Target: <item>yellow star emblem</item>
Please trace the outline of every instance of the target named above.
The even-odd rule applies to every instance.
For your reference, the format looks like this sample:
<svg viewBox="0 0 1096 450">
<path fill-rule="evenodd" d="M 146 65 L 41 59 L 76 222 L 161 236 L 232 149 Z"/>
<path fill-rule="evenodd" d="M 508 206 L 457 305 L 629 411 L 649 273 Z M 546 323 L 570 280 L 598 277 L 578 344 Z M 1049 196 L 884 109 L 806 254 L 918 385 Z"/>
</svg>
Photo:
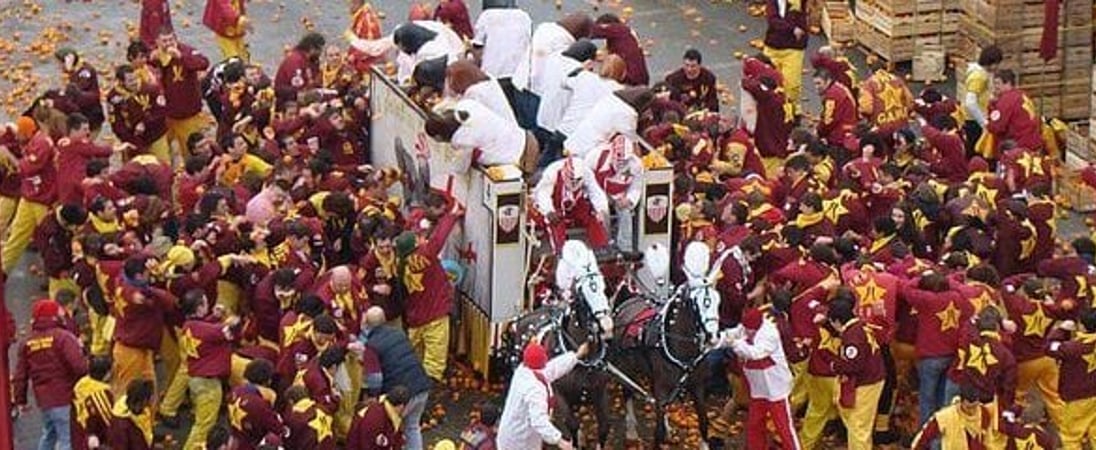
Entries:
<svg viewBox="0 0 1096 450">
<path fill-rule="evenodd" d="M 1029 177 L 1033 175 L 1044 175 L 1041 158 L 1036 157 L 1030 153 L 1024 152 L 1022 156 L 1018 159 L 1017 163 L 1024 169 L 1025 177 Z"/>
<path fill-rule="evenodd" d="M 1035 248 L 1037 241 L 1037 229 L 1031 223 L 1029 220 L 1024 220 L 1021 224 L 1023 227 L 1029 230 L 1030 234 L 1028 238 L 1021 241 L 1021 253 L 1020 258 L 1023 259 L 1030 257 Z"/>
<path fill-rule="evenodd" d="M 972 306 L 974 307 L 974 310 L 979 311 L 983 308 L 987 306 L 995 304 L 994 298 L 992 297 L 986 289 L 980 289 L 979 294 L 975 297 L 971 299 Z"/>
<path fill-rule="evenodd" d="M 874 278 L 869 276 L 866 283 L 855 286 L 854 289 L 859 300 L 862 308 L 868 308 L 880 302 L 884 297 L 886 293 L 886 289 L 879 285 Z"/>
<path fill-rule="evenodd" d="M 1042 448 L 1039 443 L 1036 437 L 1036 433 L 1029 433 L 1026 437 L 1022 438 L 1017 438 L 1014 441 L 1016 450 L 1033 450 Z"/>
<path fill-rule="evenodd" d="M 940 331 L 945 331 L 958 328 L 960 316 L 960 311 L 953 302 L 949 302 L 947 307 L 943 310 L 937 313 L 936 316 L 939 320 L 941 324 L 940 327 Z"/>
<path fill-rule="evenodd" d="M 983 183 L 979 183 L 976 188 L 975 193 L 976 195 L 992 205 L 994 203 L 997 196 L 998 190 L 996 189 L 991 189 Z"/>
<path fill-rule="evenodd" d="M 824 216 L 832 223 L 836 224 L 842 216 L 848 214 L 849 210 L 843 205 L 843 196 L 839 196 L 831 200 L 823 200 L 823 206 Z"/>
<path fill-rule="evenodd" d="M 975 370 L 983 375 L 987 375 L 990 366 L 998 363 L 998 359 L 993 354 L 988 344 L 974 345 L 969 346 L 969 354 L 966 360 L 965 367 L 971 369 Z"/>
<path fill-rule="evenodd" d="M 1045 313 L 1043 309 L 1036 304 L 1034 311 L 1028 314 L 1023 314 L 1024 326 L 1023 336 L 1042 336 L 1050 325 L 1052 321 Z"/>
<path fill-rule="evenodd" d="M 243 398 L 237 398 L 228 405 L 229 422 L 233 429 L 239 430 L 243 430 L 243 422 L 246 417 L 247 413 L 242 406 Z"/>
<path fill-rule="evenodd" d="M 315 416 L 312 420 L 308 422 L 309 427 L 316 433 L 316 442 L 322 442 L 326 439 L 332 437 L 332 417 L 328 414 L 316 407 L 315 412 Z"/>
<path fill-rule="evenodd" d="M 1092 372 L 1096 371 L 1096 348 L 1094 351 L 1084 354 L 1083 358 L 1087 363 L 1087 372 L 1091 373 Z"/>
<path fill-rule="evenodd" d="M 820 337 L 819 350 L 828 350 L 831 354 L 835 355 L 839 354 L 840 347 L 841 343 L 839 338 L 834 336 L 824 328 L 820 330 Z"/>
<path fill-rule="evenodd" d="M 198 347 L 202 344 L 200 340 L 194 337 L 191 329 L 186 328 L 179 341 L 180 347 L 185 357 L 197 359 L 199 356 Z"/>
</svg>

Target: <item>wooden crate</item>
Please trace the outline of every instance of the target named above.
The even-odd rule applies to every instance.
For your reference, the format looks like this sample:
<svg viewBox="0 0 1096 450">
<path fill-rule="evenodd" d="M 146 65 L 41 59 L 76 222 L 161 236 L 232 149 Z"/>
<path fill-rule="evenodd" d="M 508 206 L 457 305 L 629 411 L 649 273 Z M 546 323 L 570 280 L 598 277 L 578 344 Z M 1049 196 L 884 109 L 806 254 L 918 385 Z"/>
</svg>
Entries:
<svg viewBox="0 0 1096 450">
<path fill-rule="evenodd" d="M 1065 165 L 1062 169 L 1057 180 L 1058 194 L 1064 201 L 1067 207 L 1076 212 L 1087 213 L 1096 211 L 1096 190 L 1084 183 L 1081 178 L 1081 172 L 1085 167 L 1076 167 L 1069 165 Z"/>
<path fill-rule="evenodd" d="M 850 43 L 855 41 L 855 19 L 851 12 L 848 4 L 844 1 L 828 1 L 823 6 L 821 22 L 823 31 L 827 37 L 831 42 Z"/>
<path fill-rule="evenodd" d="M 946 7 L 950 9 L 954 2 L 941 0 L 858 0 L 858 4 L 865 2 L 873 3 L 876 7 L 883 10 L 890 15 L 910 15 L 916 13 L 923 13 L 944 10 Z"/>
<path fill-rule="evenodd" d="M 856 7 L 856 20 L 868 23 L 884 34 L 891 37 L 897 37 L 958 32 L 960 12 L 942 11 L 926 12 L 915 15 L 894 15 L 882 9 L 870 2 L 858 1 Z"/>
<path fill-rule="evenodd" d="M 933 35 L 925 36 L 911 36 L 895 38 L 886 35 L 868 24 L 858 20 L 856 24 L 857 40 L 861 47 L 887 61 L 892 62 L 900 62 L 911 61 L 914 55 L 914 51 L 917 45 L 942 45 L 946 48 L 952 48 L 955 44 L 956 34 L 946 34 L 942 36 Z"/>
</svg>

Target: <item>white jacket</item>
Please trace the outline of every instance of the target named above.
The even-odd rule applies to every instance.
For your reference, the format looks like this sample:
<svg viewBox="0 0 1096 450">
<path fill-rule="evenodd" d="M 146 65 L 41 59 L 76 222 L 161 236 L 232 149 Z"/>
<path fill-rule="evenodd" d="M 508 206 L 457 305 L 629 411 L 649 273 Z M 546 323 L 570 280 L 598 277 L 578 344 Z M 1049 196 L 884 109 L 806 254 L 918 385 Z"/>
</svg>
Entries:
<svg viewBox="0 0 1096 450">
<path fill-rule="evenodd" d="M 453 30 L 443 23 L 435 21 L 415 21 L 414 23 L 438 34 L 433 39 L 426 43 L 413 55 L 400 52 L 397 58 L 397 81 L 401 84 L 406 84 L 410 81 L 416 66 L 425 61 L 435 59 L 443 56 L 447 56 L 447 63 L 450 64 L 462 58 L 466 50 L 463 40 Z"/>
<path fill-rule="evenodd" d="M 468 117 L 451 137 L 451 146 L 460 152 L 469 154 L 477 148 L 481 151 L 479 163 L 485 166 L 512 164 L 518 164 L 526 145 L 526 132 L 514 122 L 503 119 L 490 109 L 475 100 L 463 99 L 456 103 L 454 110 L 466 113 Z"/>
<path fill-rule="evenodd" d="M 775 324 L 770 319 L 765 318 L 750 344 L 746 338 L 744 329 L 740 325 L 730 332 L 734 338 L 731 343 L 731 347 L 735 354 L 743 360 L 743 370 L 748 383 L 751 398 L 763 399 L 771 401 L 785 400 L 790 395 L 792 387 L 792 375 L 789 368 L 782 345 L 780 334 Z M 773 365 L 763 369 L 758 370 L 747 368 L 747 362 L 767 359 L 771 359 Z"/>
<path fill-rule="evenodd" d="M 549 389 L 536 378 L 532 370 L 522 365 L 514 372 L 499 423 L 499 430 L 496 442 L 498 450 L 532 450 L 542 448 L 543 444 L 557 445 L 562 440 L 562 432 L 552 424 L 548 409 Z M 573 351 L 552 359 L 541 372 L 549 384 L 569 373 L 579 361 Z"/>
<path fill-rule="evenodd" d="M 510 123 L 517 124 L 517 120 L 504 91 L 498 81 L 494 79 L 490 79 L 475 84 L 467 88 L 461 99 L 468 99 L 477 101 L 505 120 Z"/>
<path fill-rule="evenodd" d="M 563 82 L 564 89 L 570 91 L 570 99 L 563 114 L 558 126 L 558 131 L 565 135 L 569 135 L 574 132 L 582 121 L 586 120 L 589 113 L 597 103 L 623 87 L 615 80 L 604 78 L 590 71 L 583 71 L 575 76 L 566 78 Z"/>
<path fill-rule="evenodd" d="M 534 31 L 531 40 L 530 58 L 521 60 L 513 77 L 513 83 L 517 89 L 527 89 L 539 97 L 544 94 L 544 87 L 541 77 L 547 58 L 551 55 L 564 51 L 577 40 L 565 28 L 554 22 L 539 24 Z"/>
<path fill-rule="evenodd" d="M 484 10 L 477 19 L 474 27 L 475 35 L 472 43 L 477 46 L 482 46 L 481 69 L 490 76 L 497 78 L 509 78 L 514 76 L 523 61 L 528 65 L 532 26 L 531 18 L 524 10 L 514 8 Z"/>
<path fill-rule="evenodd" d="M 618 133 L 622 134 L 629 138 L 635 139 L 638 135 L 636 131 L 638 118 L 638 114 L 634 108 L 626 103 L 617 95 L 609 95 L 598 101 L 564 143 L 564 149 L 575 155 L 583 157 L 601 145 L 608 143 L 611 138 Z"/>
<path fill-rule="evenodd" d="M 581 62 L 558 53 L 548 57 L 548 61 L 542 71 L 541 76 L 543 91 L 537 113 L 537 124 L 544 129 L 551 131 L 557 131 L 566 110 L 573 98 L 573 92 L 565 87 L 565 81 L 572 72 L 583 67 Z"/>
<path fill-rule="evenodd" d="M 563 158 L 548 165 L 544 170 L 540 179 L 534 189 L 533 194 L 535 205 L 540 213 L 547 215 L 556 212 L 557 208 L 554 197 L 555 186 L 561 177 L 560 172 L 568 158 Z M 606 215 L 609 211 L 608 199 L 605 193 L 599 185 L 592 170 L 584 164 L 575 168 L 582 171 L 583 189 L 592 206 L 598 214 Z"/>
</svg>

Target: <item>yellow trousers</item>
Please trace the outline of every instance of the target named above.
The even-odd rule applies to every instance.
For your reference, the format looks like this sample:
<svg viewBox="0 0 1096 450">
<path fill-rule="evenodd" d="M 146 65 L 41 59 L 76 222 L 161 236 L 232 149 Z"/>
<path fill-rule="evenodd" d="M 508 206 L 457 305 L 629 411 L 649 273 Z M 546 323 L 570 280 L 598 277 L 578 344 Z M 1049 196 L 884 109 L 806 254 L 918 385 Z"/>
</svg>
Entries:
<svg viewBox="0 0 1096 450">
<path fill-rule="evenodd" d="M 875 418 L 884 383 L 881 381 L 874 384 L 857 387 L 856 392 L 856 400 L 853 408 L 838 407 L 839 415 L 846 427 L 848 439 L 847 450 L 872 450 Z"/>
<path fill-rule="evenodd" d="M 334 419 L 334 431 L 337 436 L 341 438 L 345 438 L 349 430 L 356 412 L 358 404 L 358 397 L 362 387 L 363 375 L 363 371 L 360 358 L 352 352 L 348 352 L 346 358 L 345 365 L 350 382 L 350 392 L 341 392 L 341 398 Z"/>
<path fill-rule="evenodd" d="M 166 135 L 169 146 L 174 146 L 177 150 L 175 154 L 180 155 L 184 158 L 188 156 L 187 145 L 187 141 L 190 135 L 194 133 L 201 132 L 208 122 L 206 116 L 200 113 L 188 118 L 182 119 L 167 119 L 167 124 L 168 130 Z"/>
<path fill-rule="evenodd" d="M 168 142 L 167 134 L 166 134 L 154 142 L 146 149 L 145 153 L 153 156 L 162 163 L 171 164 L 171 154 Z"/>
<path fill-rule="evenodd" d="M 794 49 L 776 49 L 769 47 L 764 47 L 763 54 L 770 58 L 775 66 L 781 73 L 784 79 L 784 90 L 786 98 L 786 102 L 792 106 L 792 111 L 798 114 L 800 110 L 800 101 L 802 88 L 803 70 L 804 50 Z"/>
<path fill-rule="evenodd" d="M 1051 420 L 1059 427 L 1063 427 L 1063 410 L 1064 403 L 1060 397 L 1058 389 L 1059 367 L 1052 358 L 1045 356 L 1017 364 L 1017 381 L 1016 400 L 1026 406 L 1027 394 L 1032 388 L 1037 389 L 1045 405 L 1047 413 Z"/>
<path fill-rule="evenodd" d="M 1065 402 L 1062 412 L 1064 420 L 1059 429 L 1062 442 L 1062 449 L 1067 450 L 1080 450 L 1085 441 L 1092 445 L 1096 444 L 1096 398 L 1087 398 L 1087 399 Z"/>
<path fill-rule="evenodd" d="M 46 205 L 23 199 L 19 202 L 16 208 L 9 232 L 3 248 L 0 252 L 0 263 L 6 273 L 11 273 L 21 258 L 26 248 L 30 243 L 35 229 L 40 222 L 49 214 L 50 208 Z"/>
<path fill-rule="evenodd" d="M 839 415 L 836 400 L 838 393 L 838 386 L 836 377 L 821 377 L 804 373 L 804 383 L 806 391 L 808 408 L 804 417 L 799 435 L 803 450 L 813 450 L 821 440 L 826 423 Z"/>
<path fill-rule="evenodd" d="M 160 353 L 166 375 L 165 388 L 159 410 L 162 415 L 173 418 L 178 412 L 180 406 L 186 398 L 189 377 L 183 352 L 175 337 L 165 331 L 162 339 Z"/>
<path fill-rule="evenodd" d="M 245 384 L 246 380 L 244 377 L 244 373 L 247 366 L 253 359 L 246 358 L 235 353 L 232 353 L 230 361 L 230 366 L 229 387 L 232 388 Z"/>
<path fill-rule="evenodd" d="M 194 377 L 189 379 L 188 383 L 190 395 L 194 410 L 194 423 L 183 449 L 188 450 L 203 450 L 210 430 L 217 424 L 223 395 L 221 379 Z"/>
<path fill-rule="evenodd" d="M 241 295 L 241 290 L 236 284 L 228 281 L 217 280 L 217 294 L 216 305 L 224 307 L 226 314 L 231 315 L 239 314 L 239 306 Z"/>
<path fill-rule="evenodd" d="M 445 371 L 447 362 L 450 328 L 449 317 L 445 316 L 420 327 L 408 329 L 408 336 L 413 348 L 422 361 L 425 370 L 428 376 L 439 381 L 444 380 Z"/>
<path fill-rule="evenodd" d="M 230 38 L 215 34 L 216 43 L 222 54 L 222 60 L 228 59 L 234 57 L 239 57 L 245 61 L 249 61 L 249 52 L 244 37 Z"/>
<path fill-rule="evenodd" d="M 91 331 L 91 341 L 89 350 L 92 356 L 106 356 L 111 349 L 111 342 L 116 319 L 109 315 L 100 315 L 89 307 L 88 310 L 89 320 L 89 324 Z"/>
<path fill-rule="evenodd" d="M 113 348 L 113 364 L 112 375 L 113 379 L 112 388 L 113 392 L 124 393 L 130 382 L 140 378 L 151 380 L 155 386 L 156 380 L 154 362 L 154 351 L 146 349 L 133 348 L 119 342 L 115 342 Z"/>
<path fill-rule="evenodd" d="M 9 225 L 14 217 L 15 211 L 19 202 L 19 198 L 17 197 L 0 196 L 0 239 L 3 239 Z"/>
<path fill-rule="evenodd" d="M 789 397 L 790 406 L 793 412 L 807 404 L 809 393 L 807 384 L 808 376 L 807 369 L 809 360 L 805 360 L 798 363 L 790 364 L 790 368 L 793 374 L 793 384 L 791 393 Z"/>
</svg>

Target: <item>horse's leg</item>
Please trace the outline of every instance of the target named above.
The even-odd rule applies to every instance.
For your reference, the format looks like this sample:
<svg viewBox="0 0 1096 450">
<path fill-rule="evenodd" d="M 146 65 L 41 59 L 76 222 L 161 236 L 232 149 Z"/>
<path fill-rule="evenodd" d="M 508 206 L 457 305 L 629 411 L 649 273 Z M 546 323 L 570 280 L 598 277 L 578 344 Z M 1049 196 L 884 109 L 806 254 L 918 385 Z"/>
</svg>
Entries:
<svg viewBox="0 0 1096 450">
<path fill-rule="evenodd" d="M 630 389 L 627 388 L 623 389 L 625 403 L 625 439 L 631 441 L 639 441 L 638 428 L 638 422 L 635 414 L 634 401 L 634 394 Z"/>
<path fill-rule="evenodd" d="M 692 393 L 695 409 L 698 416 L 698 422 L 701 441 L 700 446 L 701 450 L 707 450 L 709 445 L 709 420 L 707 415 L 706 394 L 706 382 L 698 379 L 694 381 L 694 386 Z"/>
<path fill-rule="evenodd" d="M 558 414 L 563 418 L 565 429 L 563 430 L 565 438 L 571 441 L 573 445 L 577 448 L 579 447 L 579 440 L 580 422 L 577 417 L 577 411 L 573 409 L 565 394 L 557 391 L 555 398 Z"/>
<path fill-rule="evenodd" d="M 611 429 L 610 416 L 610 397 L 607 391 L 608 385 L 608 379 L 602 378 L 600 383 L 596 385 L 593 402 L 598 424 L 598 441 L 597 446 L 598 450 L 605 449 Z"/>
</svg>

